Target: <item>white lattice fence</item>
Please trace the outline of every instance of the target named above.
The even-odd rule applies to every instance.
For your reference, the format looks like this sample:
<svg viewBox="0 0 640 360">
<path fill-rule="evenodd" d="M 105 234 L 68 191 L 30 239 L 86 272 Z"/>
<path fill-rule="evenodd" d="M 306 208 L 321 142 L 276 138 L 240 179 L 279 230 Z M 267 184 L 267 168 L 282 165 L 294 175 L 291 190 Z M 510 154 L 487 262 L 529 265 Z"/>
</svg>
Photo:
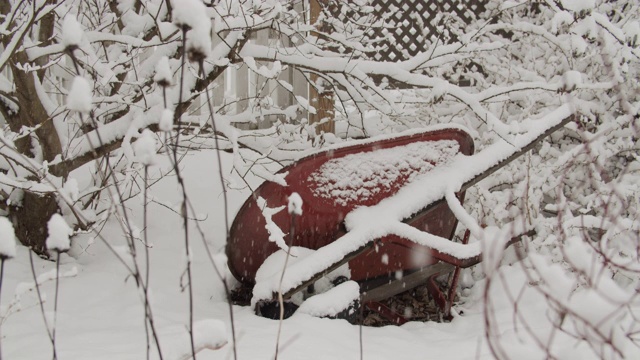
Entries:
<svg viewBox="0 0 640 360">
<path fill-rule="evenodd" d="M 371 41 L 376 51 L 369 57 L 381 61 L 398 61 L 407 59 L 425 50 L 430 42 L 436 38 L 444 42 L 455 41 L 455 35 L 442 33 L 446 26 L 440 19 L 444 13 L 452 14 L 464 22 L 469 22 L 485 9 L 486 0 L 372 0 L 370 4 L 374 10 L 368 17 L 384 18 L 386 23 L 384 27 L 373 28 L 368 31 L 362 41 Z M 273 105 L 283 108 L 293 105 L 295 101 L 294 95 L 277 85 L 275 81 L 265 82 L 264 78 L 258 75 L 244 65 L 239 68 L 228 69 L 223 78 L 218 80 L 215 92 L 218 106 L 222 98 L 237 99 L 222 110 L 232 113 L 240 113 L 262 106 L 269 106 L 269 104 L 260 104 L 249 99 L 256 99 L 258 95 L 267 96 L 273 101 Z M 361 17 L 357 12 L 357 8 L 350 0 L 318 0 L 326 16 L 335 18 L 346 24 Z M 296 94 L 308 98 L 309 88 L 304 76 L 293 68 L 289 68 L 281 74 L 280 79 L 292 85 Z M 276 47 L 289 45 L 267 30 L 262 30 L 249 41 Z M 269 127 L 279 117 L 275 116 L 268 116 L 251 124 L 239 125 L 245 127 Z M 310 104 L 315 105 L 313 98 Z"/>
<path fill-rule="evenodd" d="M 269 113 L 274 111 L 268 111 L 277 108 L 284 109 L 295 104 L 295 96 L 301 96 L 308 99 L 308 84 L 304 75 L 292 67 L 285 68 L 277 79 L 292 85 L 295 93 L 291 93 L 281 86 L 275 80 L 266 78 L 249 69 L 246 64 L 229 67 L 213 84 L 214 106 L 222 106 L 219 111 L 226 114 L 259 113 Z M 259 119 L 247 119 L 234 124 L 243 128 L 257 127 L 262 128 L 270 127 L 277 119 L 286 120 L 284 115 L 267 115 Z M 283 40 L 277 37 L 270 30 L 260 30 L 249 41 L 273 47 L 280 47 L 287 44 L 283 44 Z M 198 107 L 207 100 L 203 98 L 192 107 L 194 112 L 198 112 Z M 258 63 L 255 65 L 270 67 L 274 64 Z M 244 117 L 238 117 L 239 121 Z"/>
</svg>

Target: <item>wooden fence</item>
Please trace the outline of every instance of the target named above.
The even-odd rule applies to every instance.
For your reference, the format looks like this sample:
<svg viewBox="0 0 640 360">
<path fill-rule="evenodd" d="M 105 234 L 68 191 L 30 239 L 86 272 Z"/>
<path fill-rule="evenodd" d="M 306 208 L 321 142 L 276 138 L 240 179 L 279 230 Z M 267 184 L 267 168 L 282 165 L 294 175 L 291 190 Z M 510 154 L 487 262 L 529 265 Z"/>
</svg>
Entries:
<svg viewBox="0 0 640 360">
<path fill-rule="evenodd" d="M 367 34 L 368 40 L 380 40 L 375 47 L 377 51 L 373 57 L 375 60 L 386 61 L 397 61 L 404 60 L 426 50 L 426 45 L 436 38 L 443 42 L 456 41 L 455 35 L 442 34 L 447 28 L 447 22 L 442 14 L 455 14 L 461 21 L 468 23 L 475 19 L 476 14 L 484 11 L 487 0 L 373 0 L 372 5 L 374 9 L 373 15 L 378 18 L 386 18 L 388 27 L 372 29 Z"/>
<path fill-rule="evenodd" d="M 365 16 L 376 18 L 385 18 L 387 26 L 370 29 L 362 39 L 363 42 L 369 42 L 376 51 L 368 57 L 380 61 L 402 61 L 426 50 L 428 45 L 436 39 L 443 42 L 456 41 L 455 34 L 447 32 L 447 19 L 443 14 L 453 14 L 461 21 L 468 23 L 474 19 L 476 15 L 484 11 L 487 0 L 371 0 L 370 5 L 374 10 Z M 249 107 L 257 105 L 245 99 L 257 96 L 259 91 L 270 94 L 274 104 L 284 108 L 295 103 L 294 95 L 298 95 L 310 98 L 310 103 L 319 110 L 317 115 L 309 114 L 309 120 L 313 123 L 328 117 L 332 118 L 332 93 L 319 94 L 307 84 L 306 77 L 294 68 L 289 68 L 279 78 L 293 85 L 296 94 L 278 88 L 274 81 L 263 87 L 264 79 L 244 66 L 238 69 L 231 69 L 226 72 L 223 79 L 218 80 L 217 98 L 222 98 L 225 92 L 240 100 L 228 109 L 237 112 L 245 111 Z M 324 16 L 340 19 L 344 23 L 364 15 L 358 13 L 357 8 L 352 0 L 310 0 L 310 18 L 313 23 L 324 11 Z M 251 41 L 274 46 L 288 45 L 281 39 L 273 37 L 267 30 L 259 33 Z M 269 127 L 277 117 L 273 116 L 257 122 L 254 126 Z M 324 125 L 320 126 L 318 130 L 330 132 L 334 130 L 331 120 Z"/>
<path fill-rule="evenodd" d="M 373 59 L 381 61 L 401 61 L 426 50 L 426 45 L 436 37 L 441 41 L 453 41 L 455 37 L 443 37 L 442 30 L 446 28 L 447 23 L 442 21 L 442 14 L 449 13 L 457 15 L 462 21 L 469 22 L 480 12 L 484 11 L 487 0 L 371 0 L 370 4 L 374 11 L 366 16 L 376 18 L 386 18 L 387 27 L 370 29 L 361 40 L 372 44 L 376 51 L 369 56 Z M 311 123 L 320 121 L 324 118 L 332 118 L 333 95 L 329 93 L 319 94 L 307 83 L 307 77 L 292 66 L 287 69 L 278 77 L 293 86 L 294 94 L 277 85 L 276 81 L 269 81 L 249 69 L 243 64 L 240 68 L 229 68 L 214 84 L 213 94 L 217 106 L 225 105 L 223 111 L 232 114 L 251 112 L 257 107 L 275 106 L 285 108 L 296 103 L 295 95 L 310 99 L 310 104 L 317 108 L 318 114 L 304 114 L 300 117 L 308 117 Z M 361 15 L 353 0 L 303 0 L 309 5 L 304 8 L 301 1 L 296 9 L 299 13 L 308 9 L 311 21 L 315 22 L 321 16 L 336 18 L 346 23 Z M 276 47 L 292 45 L 272 31 L 264 30 L 258 32 L 249 41 Z M 234 124 L 240 127 L 268 128 L 278 119 L 285 120 L 283 115 L 272 115 L 250 122 Z M 333 125 L 331 120 L 318 128 L 322 131 L 333 132 Z M 273 104 L 260 103 L 255 100 L 268 94 Z M 62 82 L 68 82 L 69 75 L 63 72 L 60 74 Z M 191 110 L 196 113 L 200 113 L 197 102 Z M 224 105 L 221 99 L 227 99 Z M 200 103 L 205 104 L 204 99 Z"/>
</svg>

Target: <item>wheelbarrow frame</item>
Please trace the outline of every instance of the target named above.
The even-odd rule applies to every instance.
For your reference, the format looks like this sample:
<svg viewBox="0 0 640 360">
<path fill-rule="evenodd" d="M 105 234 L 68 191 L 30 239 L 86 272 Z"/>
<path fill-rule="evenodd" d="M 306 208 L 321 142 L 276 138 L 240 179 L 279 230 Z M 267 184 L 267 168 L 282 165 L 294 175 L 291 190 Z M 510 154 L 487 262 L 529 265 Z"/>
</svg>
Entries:
<svg viewBox="0 0 640 360">
<path fill-rule="evenodd" d="M 425 279 L 431 278 L 435 275 L 449 272 L 472 266 L 482 261 L 481 253 L 475 256 L 462 258 L 439 252 L 433 248 L 435 257 L 441 262 L 431 266 L 417 271 L 402 278 L 374 289 L 366 290 L 362 295 L 363 301 L 376 301 L 397 294 L 400 290 L 405 291 L 409 289 L 407 285 L 414 287 L 423 283 Z M 461 193 L 530 150 L 540 141 L 566 124 L 573 119 L 572 111 L 565 106 L 557 111 L 556 117 L 561 118 L 555 124 L 540 132 L 538 136 L 530 140 L 503 160 L 488 167 L 479 174 L 466 181 L 459 188 L 457 192 Z M 371 240 L 342 257 L 341 260 L 335 262 L 295 285 L 283 288 L 279 290 L 282 294 L 282 298 L 287 299 L 296 293 L 306 288 L 322 277 L 360 255 L 376 246 L 376 240 Z M 449 311 L 453 297 L 457 275 L 453 275 L 454 281 L 447 296 L 439 295 L 445 299 L 443 311 Z M 409 220 L 442 204 L 445 200 L 441 199 L 428 204 L 420 211 L 412 216 Z M 505 245 L 508 246 L 520 239 L 515 237 Z M 272 298 L 277 298 L 277 294 L 274 290 Z M 531 235 L 531 231 L 525 234 Z"/>
<path fill-rule="evenodd" d="M 232 224 L 227 249 L 230 269 L 233 275 L 243 283 L 251 285 L 254 281 L 257 270 L 267 257 L 279 249 L 275 243 L 267 240 L 268 236 L 262 211 L 256 200 L 257 196 L 264 196 L 268 206 L 277 206 L 286 204 L 289 195 L 295 191 L 305 200 L 303 216 L 296 219 L 296 234 L 290 245 L 317 249 L 346 234 L 343 222 L 346 215 L 356 207 L 373 205 L 392 194 L 404 185 L 401 182 L 383 189 L 375 188 L 380 192 L 366 201 L 359 199 L 349 204 L 336 204 L 333 198 L 321 198 L 313 193 L 314 182 L 306 178 L 332 159 L 343 159 L 347 156 L 366 153 L 376 150 L 395 149 L 402 146 L 424 142 L 432 143 L 443 140 L 457 142 L 459 149 L 458 153 L 469 155 L 474 151 L 473 140 L 466 132 L 454 126 L 440 129 L 416 132 L 370 141 L 361 141 L 356 144 L 327 150 L 305 157 L 277 172 L 281 174 L 287 174 L 287 180 L 291 185 L 286 187 L 273 183 L 263 183 L 242 206 Z M 392 261 L 406 262 L 412 251 L 431 251 L 397 237 L 379 239 L 392 248 L 389 252 L 394 257 L 387 266 L 378 264 L 376 268 L 371 268 L 371 261 L 361 256 L 357 259 L 351 258 L 352 278 L 358 281 L 390 273 L 408 268 L 397 265 L 393 268 Z M 412 226 L 423 229 L 429 225 L 431 232 L 448 239 L 453 236 L 457 222 L 454 216 L 445 204 L 440 204 L 432 208 L 408 219 Z M 273 221 L 277 223 L 281 229 L 289 229 L 291 225 L 291 218 L 284 210 L 273 215 Z M 432 264 L 423 262 L 414 268 L 426 266 Z M 462 201 L 464 195 L 462 191 L 458 197 Z"/>
</svg>

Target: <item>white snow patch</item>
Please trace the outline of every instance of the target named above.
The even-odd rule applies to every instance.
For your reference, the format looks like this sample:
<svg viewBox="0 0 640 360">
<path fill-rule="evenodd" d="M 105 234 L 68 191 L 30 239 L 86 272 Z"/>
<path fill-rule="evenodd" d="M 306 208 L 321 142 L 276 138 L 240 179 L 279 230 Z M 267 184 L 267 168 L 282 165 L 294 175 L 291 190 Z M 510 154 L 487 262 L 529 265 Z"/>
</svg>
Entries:
<svg viewBox="0 0 640 360">
<path fill-rule="evenodd" d="M 330 198 L 340 205 L 346 205 L 350 202 L 358 200 L 366 200 L 374 196 L 384 188 L 398 187 L 402 182 L 411 182 L 417 177 L 430 171 L 436 166 L 446 164 L 459 151 L 459 144 L 453 140 L 442 140 L 440 141 L 424 141 L 396 147 L 349 155 L 340 158 L 329 160 L 316 171 L 309 175 L 308 181 L 312 182 L 317 185 L 313 190 L 314 195 L 325 198 Z"/>
<path fill-rule="evenodd" d="M 553 33 L 557 33 L 558 27 L 559 27 L 566 24 L 570 24 L 574 21 L 574 17 L 567 11 L 559 11 L 553 17 L 551 30 Z"/>
<path fill-rule="evenodd" d="M 164 131 L 166 132 L 171 131 L 173 127 L 173 123 L 174 113 L 172 110 L 168 109 L 164 109 L 161 115 L 161 117 L 158 126 L 160 131 Z"/>
<path fill-rule="evenodd" d="M 225 323 L 216 319 L 204 319 L 194 323 L 193 328 L 194 345 L 196 354 L 206 349 L 213 350 L 217 350 L 227 344 L 227 333 Z M 192 352 L 189 334 L 185 327 L 180 327 L 160 337 L 163 354 L 163 359 L 174 360 L 186 360 L 192 358 Z"/>
<path fill-rule="evenodd" d="M 142 134 L 142 135 L 133 145 L 134 150 L 136 158 L 142 165 L 148 166 L 156 164 L 156 151 L 157 143 L 156 138 L 153 132 L 149 129 L 145 129 Z"/>
<path fill-rule="evenodd" d="M 76 266 L 72 266 L 69 270 L 62 272 L 59 275 L 55 268 L 45 272 L 37 276 L 35 282 L 22 282 L 17 284 L 15 291 L 16 296 L 20 296 L 28 292 L 32 291 L 38 286 L 55 279 L 58 277 L 61 278 L 67 278 L 74 277 L 78 275 L 78 270 Z M 43 295 L 43 302 L 44 300 L 44 294 Z"/>
<path fill-rule="evenodd" d="M 505 231 L 507 228 L 500 229 L 494 226 L 488 226 L 481 234 L 481 239 L 483 257 L 481 265 L 484 272 L 487 276 L 491 276 L 499 267 L 504 253 L 506 242 L 509 240 L 513 233 L 512 231 Z"/>
<path fill-rule="evenodd" d="M 206 15 L 206 8 L 201 0 L 172 0 L 171 2 L 173 6 L 172 15 L 173 23 L 180 26 L 187 26 L 193 29 L 202 26 L 206 26 L 203 22 L 209 23 L 209 19 Z"/>
<path fill-rule="evenodd" d="M 246 65 L 253 71 L 258 74 L 266 78 L 273 79 L 277 78 L 279 76 L 283 69 L 281 62 L 277 61 L 273 62 L 271 69 L 264 65 L 258 67 L 253 57 L 244 57 L 243 60 Z"/>
<path fill-rule="evenodd" d="M 586 10 L 593 9 L 595 5 L 595 0 L 561 0 L 561 2 L 564 8 L 571 11 L 578 12 Z"/>
<path fill-rule="evenodd" d="M 257 203 L 261 211 L 266 223 L 265 227 L 269 233 L 269 241 L 274 242 L 281 250 L 288 251 L 288 246 L 284 238 L 286 234 L 282 230 L 272 219 L 272 216 L 283 210 L 286 207 L 282 206 L 275 208 L 271 208 L 267 206 L 266 201 L 262 197 L 258 197 Z M 298 254 L 292 251 L 291 255 L 295 256 Z"/>
<path fill-rule="evenodd" d="M 83 113 L 89 113 L 92 108 L 92 88 L 88 80 L 80 76 L 76 76 L 73 81 L 71 88 L 67 97 L 67 107 L 69 110 L 76 111 Z"/>
<path fill-rule="evenodd" d="M 359 286 L 357 282 L 353 281 L 347 281 L 323 293 L 313 296 L 308 299 L 299 307 L 298 311 L 302 313 L 317 317 L 334 316 L 345 310 L 357 300 L 360 296 Z"/>
<path fill-rule="evenodd" d="M 0 217 L 0 258 L 3 259 L 11 258 L 15 257 L 16 253 L 16 241 L 15 232 L 11 221 L 5 217 Z"/>
<path fill-rule="evenodd" d="M 455 192 L 459 190 L 461 184 L 455 184 L 455 181 L 445 193 L 445 198 L 447 202 L 448 207 L 459 221 L 469 229 L 472 235 L 477 238 L 482 238 L 483 231 L 481 227 L 475 220 L 464 208 L 456 196 Z"/>
<path fill-rule="evenodd" d="M 64 19 L 62 26 L 62 44 L 67 48 L 71 47 L 72 48 L 80 46 L 84 32 L 81 25 L 73 14 L 67 14 Z"/>
<path fill-rule="evenodd" d="M 299 194 L 295 192 L 294 192 L 289 196 L 288 201 L 288 213 L 300 216 L 302 215 L 302 209 L 303 201 Z"/>
<path fill-rule="evenodd" d="M 79 186 L 77 180 L 74 178 L 68 178 L 66 182 L 65 182 L 62 190 L 66 195 L 67 197 L 73 201 L 77 201 L 79 196 Z"/>
<path fill-rule="evenodd" d="M 633 46 L 637 45 L 640 37 L 640 22 L 636 21 L 631 21 L 626 24 L 625 25 L 623 29 L 626 36 L 627 41 Z"/>
<path fill-rule="evenodd" d="M 69 250 L 70 246 L 70 237 L 73 233 L 73 231 L 68 225 L 64 219 L 60 214 L 54 214 L 50 219 L 48 223 L 48 237 L 46 241 L 47 249 L 52 250 L 59 252 L 64 252 Z"/>
<path fill-rule="evenodd" d="M 186 26 L 190 28 L 187 34 L 187 50 L 190 52 L 195 52 L 208 55 L 211 49 L 211 20 L 207 14 L 207 9 L 201 0 L 172 0 L 173 6 L 172 19 L 173 17 L 173 23 L 179 26 Z"/>
<path fill-rule="evenodd" d="M 575 89 L 575 88 L 583 83 L 582 79 L 582 75 L 579 71 L 571 70 L 564 73 L 563 77 L 565 90 L 567 91 L 571 91 Z"/>
<path fill-rule="evenodd" d="M 253 290 L 252 307 L 260 300 L 270 299 L 278 289 L 270 287 L 269 284 L 278 283 L 283 270 L 287 254 L 286 251 L 279 250 L 268 257 L 263 263 L 258 270 L 255 277 L 256 285 Z M 315 293 L 321 293 L 325 292 L 333 287 L 333 280 L 340 276 L 350 278 L 351 274 L 347 264 L 345 264 L 319 279 L 314 283 Z M 316 250 L 295 246 L 291 248 L 291 252 L 298 255 L 291 255 L 287 263 L 287 272 L 289 272 L 289 268 L 306 258 L 316 253 Z M 301 298 L 293 298 L 293 302 L 300 302 Z M 304 295 L 300 292 L 299 295 Z"/>
<path fill-rule="evenodd" d="M 156 73 L 154 77 L 154 81 L 159 84 L 163 86 L 170 86 L 172 83 L 173 75 L 169 63 L 168 57 L 164 56 L 159 59 L 159 60 L 156 66 L 155 71 Z"/>
</svg>

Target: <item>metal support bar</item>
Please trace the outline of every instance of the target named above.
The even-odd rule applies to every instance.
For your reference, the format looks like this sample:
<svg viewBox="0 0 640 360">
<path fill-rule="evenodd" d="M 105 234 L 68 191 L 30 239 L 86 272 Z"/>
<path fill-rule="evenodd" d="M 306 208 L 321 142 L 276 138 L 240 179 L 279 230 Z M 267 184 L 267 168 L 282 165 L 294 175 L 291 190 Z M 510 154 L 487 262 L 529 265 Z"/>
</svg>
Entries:
<svg viewBox="0 0 640 360">
<path fill-rule="evenodd" d="M 455 298 L 456 290 L 459 278 L 461 267 L 457 266 L 454 271 L 448 294 L 447 299 L 444 310 L 444 318 L 451 321 L 451 309 L 453 302 Z M 468 228 L 465 232 L 462 242 L 464 245 L 468 244 L 470 236 L 470 231 Z"/>
</svg>

